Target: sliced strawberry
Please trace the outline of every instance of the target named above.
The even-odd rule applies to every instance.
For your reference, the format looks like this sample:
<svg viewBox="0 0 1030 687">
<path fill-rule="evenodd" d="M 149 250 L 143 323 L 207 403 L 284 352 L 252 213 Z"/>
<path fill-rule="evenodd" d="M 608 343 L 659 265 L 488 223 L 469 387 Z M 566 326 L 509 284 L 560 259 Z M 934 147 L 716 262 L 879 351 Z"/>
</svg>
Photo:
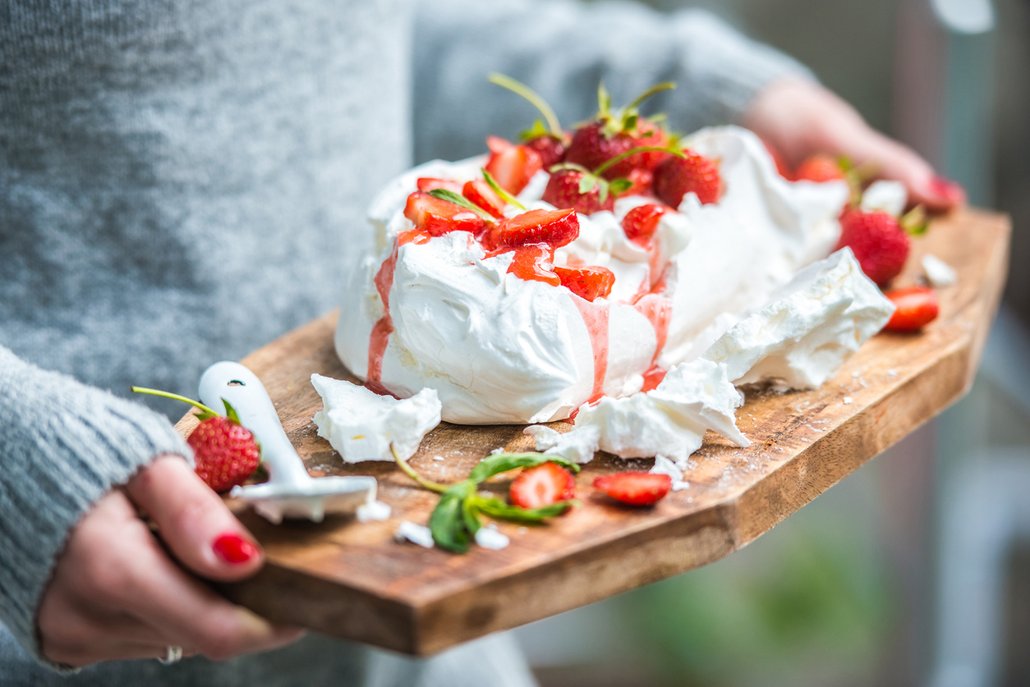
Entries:
<svg viewBox="0 0 1030 687">
<path fill-rule="evenodd" d="M 513 260 L 507 271 L 524 280 L 540 281 L 553 286 L 562 285 L 559 277 L 554 271 L 553 263 L 554 255 L 554 250 L 551 246 L 542 243 L 525 245 L 515 249 Z"/>
<path fill-rule="evenodd" d="M 615 275 L 611 270 L 600 266 L 566 267 L 555 266 L 554 271 L 561 281 L 562 285 L 585 300 L 593 301 L 597 298 L 605 298 L 610 294 L 615 281 Z"/>
<path fill-rule="evenodd" d="M 461 193 L 461 183 L 455 180 L 432 177 L 419 177 L 416 182 L 417 190 L 427 192 L 437 189 L 444 189 L 452 191 L 456 193 Z"/>
<path fill-rule="evenodd" d="M 644 247 L 648 246 L 657 228 L 662 216 L 671 211 L 668 206 L 657 204 L 648 204 L 635 207 L 628 212 L 623 219 L 622 226 L 627 238 Z"/>
<path fill-rule="evenodd" d="M 543 243 L 556 248 L 573 241 L 579 235 L 579 223 L 574 209 L 551 210 L 531 210 L 511 218 L 502 220 L 488 230 L 483 237 L 484 246 L 489 250 L 509 249 L 530 244 Z"/>
<path fill-rule="evenodd" d="M 613 474 L 600 476 L 595 479 L 593 483 L 594 488 L 603 492 L 611 498 L 623 503 L 636 506 L 643 506 L 652 505 L 666 496 L 670 491 L 672 484 L 671 478 L 667 475 L 636 471 L 626 471 Z"/>
<path fill-rule="evenodd" d="M 905 332 L 911 332 L 918 331 L 938 316 L 939 312 L 939 302 L 936 292 L 930 287 L 913 287 L 899 288 L 886 291 L 884 295 L 895 304 L 896 310 L 884 328 L 886 331 Z"/>
<path fill-rule="evenodd" d="M 452 231 L 466 231 L 478 235 L 486 226 L 486 221 L 474 212 L 449 201 L 438 198 L 421 191 L 417 191 L 409 195 L 404 212 L 405 217 L 412 221 L 416 227 L 433 236 L 440 236 Z"/>
<path fill-rule="evenodd" d="M 614 195 L 609 192 L 603 202 L 600 198 L 601 187 L 599 182 L 584 193 L 580 193 L 580 185 L 585 175 L 582 171 L 570 169 L 561 169 L 551 175 L 542 197 L 543 200 L 559 208 L 571 208 L 584 214 L 590 214 L 603 210 L 611 210 L 614 206 Z"/>
<path fill-rule="evenodd" d="M 491 152 L 485 168 L 503 189 L 514 195 L 522 191 L 534 175 L 543 168 L 543 163 L 539 154 L 531 148 L 525 145 L 517 145 L 499 137 L 492 136 L 487 138 L 487 145 Z"/>
<path fill-rule="evenodd" d="M 804 180 L 816 182 L 824 182 L 836 180 L 846 180 L 846 173 L 837 160 L 831 156 L 824 154 L 816 154 L 805 159 L 796 170 L 794 176 L 794 180 Z"/>
<path fill-rule="evenodd" d="M 717 162 L 688 150 L 683 150 L 684 158 L 670 157 L 659 165 L 654 172 L 654 190 L 657 197 L 671 207 L 678 208 L 684 196 L 691 192 L 695 193 L 702 204 L 716 203 L 723 193 L 723 184 Z"/>
<path fill-rule="evenodd" d="M 504 217 L 503 210 L 506 205 L 505 201 L 493 190 L 485 180 L 479 179 L 468 181 L 461 190 L 462 195 L 470 201 L 487 212 L 494 217 L 498 219 Z"/>
<path fill-rule="evenodd" d="M 527 509 L 539 508 L 563 501 L 569 500 L 575 497 L 575 479 L 569 471 L 554 463 L 548 462 L 523 471 L 511 484 L 509 494 L 512 504 Z"/>
</svg>

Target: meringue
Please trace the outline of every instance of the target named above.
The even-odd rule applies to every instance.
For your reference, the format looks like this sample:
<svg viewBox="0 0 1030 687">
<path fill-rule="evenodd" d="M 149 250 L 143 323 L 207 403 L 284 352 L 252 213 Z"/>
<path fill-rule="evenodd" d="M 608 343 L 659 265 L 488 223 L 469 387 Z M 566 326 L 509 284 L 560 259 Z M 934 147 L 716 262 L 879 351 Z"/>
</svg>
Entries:
<svg viewBox="0 0 1030 687">
<path fill-rule="evenodd" d="M 894 306 L 864 273 L 849 248 L 845 248 L 802 270 L 791 282 L 775 293 L 765 305 L 746 314 L 713 344 L 704 355 L 706 359 L 726 365 L 728 376 L 735 384 L 770 383 L 785 389 L 806 389 L 818 387 L 836 372 L 846 359 L 866 340 L 881 329 L 894 311 Z"/>
<path fill-rule="evenodd" d="M 347 464 L 371 460 L 394 461 L 391 444 L 399 457 L 405 461 L 415 454 L 424 436 L 440 423 L 441 404 L 434 389 L 424 388 L 409 398 L 400 399 L 377 394 L 362 386 L 313 373 L 311 382 L 323 401 L 323 408 L 314 415 L 313 420 L 317 427 L 319 436 L 326 438 Z"/>
<path fill-rule="evenodd" d="M 942 288 L 954 285 L 957 281 L 957 274 L 954 268 L 936 256 L 931 254 L 927 254 L 923 256 L 921 263 L 928 282 L 933 286 L 938 288 Z"/>
</svg>

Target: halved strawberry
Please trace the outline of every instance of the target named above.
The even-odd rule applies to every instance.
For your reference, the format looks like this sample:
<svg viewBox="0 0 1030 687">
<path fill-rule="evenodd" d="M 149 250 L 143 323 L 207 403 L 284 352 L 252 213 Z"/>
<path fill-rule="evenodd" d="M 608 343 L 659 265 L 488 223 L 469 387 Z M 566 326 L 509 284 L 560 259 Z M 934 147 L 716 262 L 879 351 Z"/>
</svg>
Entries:
<svg viewBox="0 0 1030 687">
<path fill-rule="evenodd" d="M 915 286 L 889 290 L 884 292 L 885 296 L 895 304 L 896 310 L 884 328 L 886 331 L 905 332 L 913 332 L 919 330 L 938 316 L 939 312 L 939 301 L 936 293 L 932 288 Z"/>
<path fill-rule="evenodd" d="M 462 195 L 470 201 L 487 212 L 492 216 L 499 219 L 504 216 L 503 210 L 506 205 L 505 201 L 493 190 L 485 180 L 478 179 L 466 182 L 461 191 Z"/>
<path fill-rule="evenodd" d="M 561 280 L 555 272 L 553 267 L 554 249 L 549 245 L 542 243 L 538 244 L 529 244 L 515 249 L 513 260 L 507 271 L 524 280 L 540 281 L 553 286 L 561 286 Z"/>
<path fill-rule="evenodd" d="M 642 506 L 652 505 L 666 496 L 670 491 L 672 484 L 671 478 L 667 475 L 636 471 L 627 471 L 606 475 L 599 476 L 593 481 L 593 486 L 615 500 L 629 505 Z"/>
<path fill-rule="evenodd" d="M 555 266 L 554 271 L 561 281 L 562 285 L 585 300 L 593 301 L 597 298 L 605 298 L 610 294 L 615 281 L 615 276 L 613 272 L 605 267 L 597 266 L 567 267 Z"/>
<path fill-rule="evenodd" d="M 419 177 L 416 182 L 417 190 L 427 192 L 440 188 L 452 191 L 456 193 L 461 193 L 461 183 L 455 180 L 432 177 Z"/>
<path fill-rule="evenodd" d="M 525 470 L 511 483 L 509 494 L 512 504 L 523 508 L 534 509 L 575 498 L 575 479 L 569 471 L 552 462 L 548 462 Z"/>
<path fill-rule="evenodd" d="M 486 221 L 474 212 L 449 201 L 433 196 L 425 192 L 417 191 L 409 195 L 404 212 L 405 217 L 412 221 L 416 227 L 433 236 L 440 236 L 452 231 L 466 231 L 478 235 L 486 226 Z"/>
<path fill-rule="evenodd" d="M 484 246 L 489 250 L 516 248 L 527 244 L 544 243 L 552 247 L 559 247 L 572 241 L 579 235 L 579 223 L 574 209 L 551 210 L 532 210 L 500 221 L 486 232 L 482 238 Z"/>
<path fill-rule="evenodd" d="M 622 227 L 628 239 L 646 247 L 650 242 L 657 228 L 662 216 L 671 211 L 668 206 L 657 204 L 648 204 L 635 207 L 626 214 L 622 221 Z"/>
<path fill-rule="evenodd" d="M 716 203 L 723 193 L 723 184 L 717 163 L 713 160 L 688 150 L 684 150 L 682 158 L 670 157 L 659 165 L 654 172 L 654 190 L 657 197 L 671 207 L 678 208 L 685 194 L 691 192 L 695 193 L 702 204 Z"/>
<path fill-rule="evenodd" d="M 490 153 L 485 168 L 503 189 L 515 195 L 522 191 L 534 175 L 543 168 L 543 163 L 537 151 L 525 145 L 518 145 L 499 137 L 491 136 L 486 140 Z"/>
</svg>

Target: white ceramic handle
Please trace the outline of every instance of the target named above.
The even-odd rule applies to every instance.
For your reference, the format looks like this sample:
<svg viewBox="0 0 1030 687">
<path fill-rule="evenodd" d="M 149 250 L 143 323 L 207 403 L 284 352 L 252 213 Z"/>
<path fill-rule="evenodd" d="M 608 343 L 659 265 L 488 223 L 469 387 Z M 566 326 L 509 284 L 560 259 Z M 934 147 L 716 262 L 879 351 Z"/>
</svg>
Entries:
<svg viewBox="0 0 1030 687">
<path fill-rule="evenodd" d="M 219 412 L 224 412 L 223 399 L 227 400 L 237 412 L 242 425 L 251 430 L 261 445 L 262 457 L 273 481 L 283 485 L 300 482 L 309 478 L 303 463 L 283 429 L 276 410 L 264 386 L 255 374 L 243 365 L 235 362 L 223 361 L 210 366 L 201 377 L 199 385 L 199 397 L 201 402 Z"/>
</svg>

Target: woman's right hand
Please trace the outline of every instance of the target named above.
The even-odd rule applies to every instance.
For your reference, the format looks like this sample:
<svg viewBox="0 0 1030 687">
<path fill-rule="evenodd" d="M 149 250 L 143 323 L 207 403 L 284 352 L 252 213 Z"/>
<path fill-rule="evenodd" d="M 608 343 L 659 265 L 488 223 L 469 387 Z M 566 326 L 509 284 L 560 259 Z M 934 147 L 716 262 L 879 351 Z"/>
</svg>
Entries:
<svg viewBox="0 0 1030 687">
<path fill-rule="evenodd" d="M 103 661 L 165 657 L 170 646 L 183 647 L 185 655 L 201 654 L 216 660 L 276 648 L 297 640 L 304 631 L 275 625 L 219 596 L 197 578 L 224 581 L 237 581 L 256 573 L 263 563 L 261 552 L 249 534 L 218 497 L 195 474 L 180 456 L 161 456 L 137 474 L 123 490 L 115 490 L 103 497 L 74 528 L 41 601 L 37 620 L 43 656 L 56 663 L 79 667 Z M 162 538 L 156 538 L 137 511 L 142 511 L 155 522 Z"/>
</svg>

